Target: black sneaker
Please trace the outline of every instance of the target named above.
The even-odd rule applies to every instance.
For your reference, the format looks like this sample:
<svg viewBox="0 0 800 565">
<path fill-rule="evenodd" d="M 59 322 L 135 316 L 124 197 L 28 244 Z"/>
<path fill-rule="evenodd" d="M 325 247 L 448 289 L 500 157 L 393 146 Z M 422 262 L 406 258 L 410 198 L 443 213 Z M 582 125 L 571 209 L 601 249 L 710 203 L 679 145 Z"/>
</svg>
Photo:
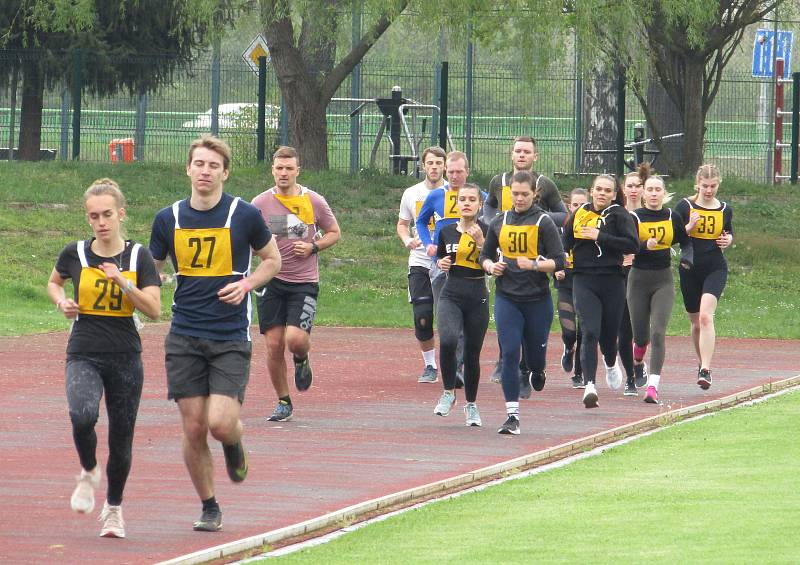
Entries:
<svg viewBox="0 0 800 565">
<path fill-rule="evenodd" d="M 711 371 L 707 369 L 700 369 L 698 372 L 698 376 L 697 383 L 701 389 L 706 390 L 710 388 L 712 381 Z"/>
<path fill-rule="evenodd" d="M 246 453 L 242 445 L 241 440 L 233 445 L 223 445 L 223 451 L 228 475 L 231 481 L 235 483 L 239 483 L 244 481 L 248 473 L 248 462 Z"/>
<path fill-rule="evenodd" d="M 520 385 L 519 398 L 522 399 L 529 399 L 532 393 L 531 380 L 531 374 L 527 371 L 520 371 L 519 378 Z"/>
<path fill-rule="evenodd" d="M 624 396 L 638 396 L 637 387 L 635 383 L 634 378 L 628 378 L 624 390 Z"/>
<path fill-rule="evenodd" d="M 204 509 L 199 520 L 195 521 L 193 525 L 193 530 L 195 531 L 214 532 L 222 530 L 222 513 L 219 507 L 211 509 Z"/>
<path fill-rule="evenodd" d="M 533 389 L 538 392 L 543 390 L 545 385 L 546 377 L 546 373 L 544 369 L 540 371 L 531 371 L 530 376 L 530 382 Z"/>
<path fill-rule="evenodd" d="M 507 419 L 504 423 L 498 430 L 498 434 L 509 435 L 520 435 L 519 418 L 509 415 Z"/>
<path fill-rule="evenodd" d="M 645 362 L 643 362 L 639 364 L 634 363 L 633 368 L 634 368 L 635 386 L 639 388 L 642 388 L 646 386 L 649 374 L 647 366 Z"/>
<path fill-rule="evenodd" d="M 307 391 L 311 386 L 313 377 L 308 355 L 306 358 L 301 361 L 295 360 L 295 384 L 298 391 Z"/>
<path fill-rule="evenodd" d="M 573 389 L 581 389 L 585 388 L 585 384 L 582 375 L 578 374 L 575 374 L 572 378 L 571 380 Z"/>
<path fill-rule="evenodd" d="M 568 373 L 572 371 L 574 366 L 574 349 L 567 349 L 565 344 L 561 359 L 561 366 L 564 371 Z"/>
</svg>

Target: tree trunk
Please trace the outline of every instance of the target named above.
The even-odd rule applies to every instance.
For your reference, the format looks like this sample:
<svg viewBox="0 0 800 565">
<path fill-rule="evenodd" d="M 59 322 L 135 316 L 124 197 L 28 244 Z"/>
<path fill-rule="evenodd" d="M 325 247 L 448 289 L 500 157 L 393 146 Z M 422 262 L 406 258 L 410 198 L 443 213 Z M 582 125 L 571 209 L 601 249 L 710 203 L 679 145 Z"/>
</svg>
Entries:
<svg viewBox="0 0 800 565">
<path fill-rule="evenodd" d="M 39 161 L 40 153 L 44 83 L 42 72 L 37 62 L 24 62 L 23 67 L 23 79 L 18 159 L 28 161 Z"/>
<path fill-rule="evenodd" d="M 284 100 L 289 118 L 289 144 L 297 149 L 301 158 L 301 167 L 310 170 L 320 170 L 327 169 L 329 165 L 327 147 L 327 139 L 326 103 L 320 103 L 317 96 L 319 91 L 317 85 L 308 85 L 290 89 L 291 93 L 283 92 Z"/>
<path fill-rule="evenodd" d="M 676 176 L 684 177 L 693 175 L 703 162 L 704 144 L 704 138 L 706 130 L 705 117 L 707 110 L 703 105 L 704 95 L 704 75 L 705 63 L 702 58 L 692 58 L 686 60 L 682 97 L 683 97 L 683 119 L 685 131 L 681 171 L 676 171 Z"/>
<path fill-rule="evenodd" d="M 617 91 L 614 77 L 598 68 L 585 83 L 583 106 L 583 149 L 605 149 L 614 150 L 616 143 L 617 128 L 616 124 L 617 104 Z M 615 171 L 615 154 L 600 154 L 584 153 L 581 172 L 597 173 Z"/>
<path fill-rule="evenodd" d="M 647 85 L 646 99 L 649 131 L 644 136 L 649 137 L 662 136 L 684 132 L 683 117 L 674 103 L 667 94 L 664 88 L 657 79 L 653 78 Z M 645 160 L 655 161 L 654 166 L 659 173 L 675 176 L 683 169 L 683 148 L 685 144 L 685 137 L 681 138 L 673 138 L 662 141 L 659 147 L 661 153 L 657 156 L 645 156 Z"/>
</svg>

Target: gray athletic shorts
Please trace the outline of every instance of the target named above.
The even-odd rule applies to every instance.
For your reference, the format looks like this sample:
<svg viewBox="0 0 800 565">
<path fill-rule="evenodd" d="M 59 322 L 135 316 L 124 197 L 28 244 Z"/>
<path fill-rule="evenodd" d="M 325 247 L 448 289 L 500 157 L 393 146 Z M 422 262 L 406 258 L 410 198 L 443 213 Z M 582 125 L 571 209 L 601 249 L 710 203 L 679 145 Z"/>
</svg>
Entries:
<svg viewBox="0 0 800 565">
<path fill-rule="evenodd" d="M 244 399 L 245 391 L 249 378 L 252 343 L 248 341 L 218 341 L 172 333 L 168 333 L 165 339 L 165 359 L 168 387 L 168 399 L 177 399 L 217 394 L 237 398 L 241 404 Z"/>
</svg>

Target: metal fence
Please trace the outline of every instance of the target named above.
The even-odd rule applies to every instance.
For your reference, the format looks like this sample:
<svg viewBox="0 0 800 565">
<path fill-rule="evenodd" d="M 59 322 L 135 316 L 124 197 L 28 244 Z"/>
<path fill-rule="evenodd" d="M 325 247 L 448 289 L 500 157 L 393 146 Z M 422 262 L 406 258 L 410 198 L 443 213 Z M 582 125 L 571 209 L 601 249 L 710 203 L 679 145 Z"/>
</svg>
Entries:
<svg viewBox="0 0 800 565">
<path fill-rule="evenodd" d="M 187 146 L 198 134 L 210 131 L 212 102 L 219 102 L 219 134 L 230 142 L 239 165 L 255 163 L 257 76 L 241 59 L 216 61 L 207 56 L 186 69 L 173 71 L 171 85 L 147 94 L 125 93 L 108 96 L 90 93 L 104 90 L 100 86 L 88 87 L 98 76 L 85 77 L 80 116 L 80 160 L 109 161 L 109 142 L 119 138 L 134 138 L 136 143 L 136 158 L 147 162 L 183 163 Z M 508 167 L 509 140 L 518 135 L 532 135 L 539 143 L 540 160 L 536 167 L 545 173 L 576 172 L 583 162 L 584 84 L 570 68 L 529 79 L 518 65 L 449 65 L 449 129 L 456 148 L 469 150 L 473 170 L 489 173 Z M 763 181 L 769 178 L 771 115 L 768 84 L 742 73 L 728 72 L 707 119 L 705 159 L 717 163 L 726 175 Z M 328 109 L 329 157 L 331 168 L 342 170 L 371 167 L 389 171 L 389 145 L 385 137 L 378 137 L 383 117 L 375 104 L 366 104 L 357 123 L 350 119 L 353 102 L 333 101 Z M 340 88 L 336 98 L 371 98 L 389 97 L 393 86 L 401 86 L 403 96 L 423 104 L 438 104 L 438 66 L 432 62 L 406 62 L 401 65 L 367 59 L 359 68 L 359 90 L 354 92 L 351 77 Z M 58 159 L 71 159 L 74 152 L 72 94 L 67 86 L 44 89 L 41 147 L 54 150 Z M 18 81 L 16 97 L 7 78 L 0 88 L 0 148 L 14 147 L 19 130 L 22 83 Z M 267 72 L 267 151 L 281 139 L 279 112 L 282 100 L 274 74 Z M 415 144 L 424 147 L 436 140 L 436 112 L 419 112 L 411 127 Z M 629 94 L 626 112 L 626 139 L 633 139 L 633 124 L 646 121 L 633 96 Z M 0 75 L 8 77 L 8 64 L 37 54 L 0 51 Z M 92 69 L 92 54 L 86 54 L 82 67 Z M 131 59 L 131 65 L 147 65 L 147 59 Z M 409 152 L 407 144 L 400 152 Z"/>
</svg>

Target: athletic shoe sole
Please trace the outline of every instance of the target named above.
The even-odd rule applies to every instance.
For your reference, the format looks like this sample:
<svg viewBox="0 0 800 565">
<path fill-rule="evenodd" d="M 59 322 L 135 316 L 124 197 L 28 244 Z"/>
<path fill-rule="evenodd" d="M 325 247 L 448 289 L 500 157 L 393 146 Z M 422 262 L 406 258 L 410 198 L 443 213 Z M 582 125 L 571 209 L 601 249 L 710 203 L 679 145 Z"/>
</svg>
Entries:
<svg viewBox="0 0 800 565">
<path fill-rule="evenodd" d="M 586 409 L 595 408 L 599 407 L 598 401 L 598 397 L 596 393 L 590 393 L 584 395 L 583 400 L 584 405 Z"/>
</svg>

